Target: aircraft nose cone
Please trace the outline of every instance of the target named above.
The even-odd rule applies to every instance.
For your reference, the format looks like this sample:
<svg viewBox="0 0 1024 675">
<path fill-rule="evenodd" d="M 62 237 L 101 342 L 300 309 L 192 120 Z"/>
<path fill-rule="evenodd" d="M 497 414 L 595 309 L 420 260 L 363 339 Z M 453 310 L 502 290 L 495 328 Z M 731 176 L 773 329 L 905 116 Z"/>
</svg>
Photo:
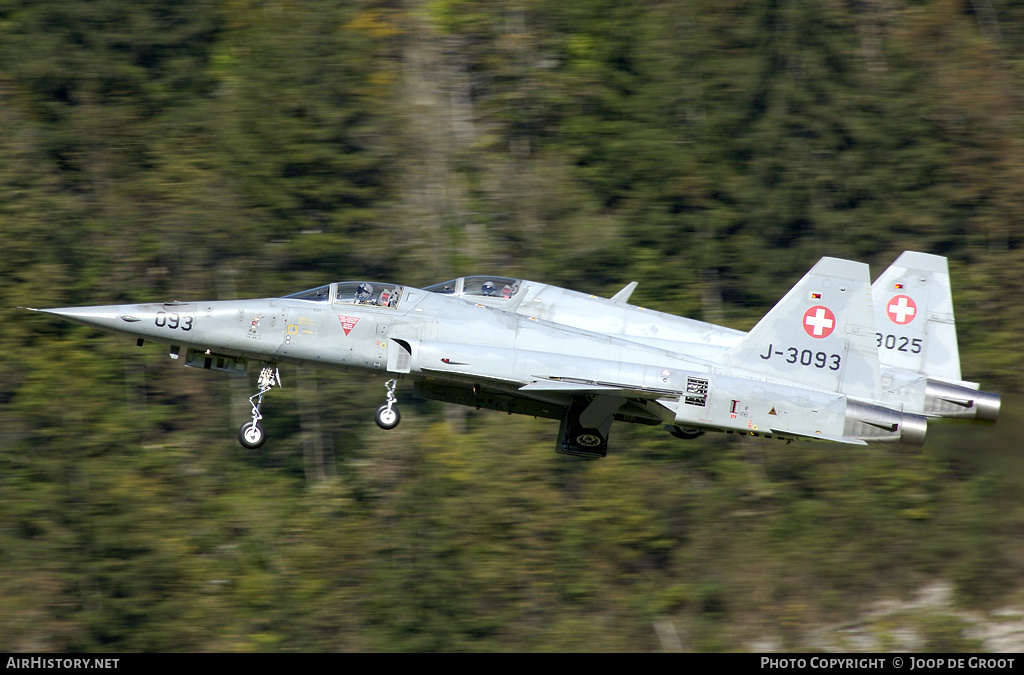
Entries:
<svg viewBox="0 0 1024 675">
<path fill-rule="evenodd" d="M 117 330 L 123 322 L 118 320 L 121 315 L 119 306 L 113 305 L 111 306 L 69 307 L 32 310 L 57 316 L 70 321 L 109 330 Z"/>
</svg>

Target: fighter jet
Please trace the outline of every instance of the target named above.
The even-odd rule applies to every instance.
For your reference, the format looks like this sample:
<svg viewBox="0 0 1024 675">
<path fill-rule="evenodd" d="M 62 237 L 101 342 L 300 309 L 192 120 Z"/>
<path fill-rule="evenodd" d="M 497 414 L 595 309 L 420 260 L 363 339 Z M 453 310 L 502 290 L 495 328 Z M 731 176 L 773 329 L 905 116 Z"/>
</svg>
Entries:
<svg viewBox="0 0 1024 675">
<path fill-rule="evenodd" d="M 876 345 L 880 364 L 880 376 L 872 400 L 880 405 L 921 414 L 930 418 L 996 422 L 1000 408 L 1000 396 L 979 390 L 979 383 L 962 380 L 947 259 L 942 256 L 906 251 L 872 285 Z M 531 289 L 518 303 L 507 303 L 491 298 L 474 300 L 565 325 L 624 338 L 678 352 L 709 356 L 737 346 L 748 334 L 733 329 L 626 304 L 637 283 L 632 282 L 609 299 L 530 281 L 480 277 L 494 283 L 523 285 Z M 462 295 L 463 280 L 453 280 L 437 286 L 460 290 L 453 295 Z"/>
<path fill-rule="evenodd" d="M 880 368 L 867 265 L 825 257 L 749 332 L 732 340 L 727 332 L 710 331 L 707 345 L 652 338 L 570 325 L 543 318 L 534 288 L 528 281 L 491 277 L 469 277 L 425 289 L 370 281 L 334 282 L 279 298 L 74 307 L 34 310 L 135 338 L 139 347 L 150 341 L 167 345 L 171 356 L 188 366 L 239 374 L 259 364 L 258 391 L 250 398 L 252 417 L 238 431 L 243 446 L 256 449 L 266 441 L 262 410 L 265 395 L 281 382 L 279 364 L 295 364 L 384 376 L 386 400 L 376 411 L 375 422 L 383 429 L 395 428 L 400 419 L 395 392 L 398 379 L 412 380 L 416 395 L 454 403 L 560 420 L 556 451 L 586 457 L 605 457 L 613 420 L 661 426 L 683 438 L 715 431 L 788 440 L 816 440 L 858 445 L 873 443 L 923 444 L 927 426 L 925 416 L 877 402 Z"/>
</svg>

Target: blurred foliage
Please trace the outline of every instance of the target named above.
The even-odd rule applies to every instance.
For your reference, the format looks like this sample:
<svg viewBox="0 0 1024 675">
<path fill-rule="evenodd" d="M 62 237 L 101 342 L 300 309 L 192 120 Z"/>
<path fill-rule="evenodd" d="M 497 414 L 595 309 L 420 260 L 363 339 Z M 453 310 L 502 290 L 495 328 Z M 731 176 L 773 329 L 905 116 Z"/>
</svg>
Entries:
<svg viewBox="0 0 1024 675">
<path fill-rule="evenodd" d="M 636 279 L 638 304 L 746 329 L 823 254 L 863 260 L 880 270 L 905 249 L 949 256 L 965 374 L 994 392 L 1021 392 L 1024 207 L 1014 191 L 1024 181 L 1023 12 L 1019 2 L 939 0 L 844 3 L 809 0 L 647 1 L 419 0 L 152 2 L 7 0 L 0 7 L 0 315 L 6 322 L 0 371 L 0 641 L 10 651 L 669 650 L 657 626 L 671 624 L 685 650 L 743 649 L 758 634 L 797 648 L 818 623 L 846 618 L 878 598 L 903 596 L 933 578 L 950 580 L 963 607 L 989 608 L 1022 588 L 1020 459 L 1015 455 L 1019 400 L 1011 397 L 995 430 L 933 428 L 924 452 L 874 447 L 861 451 L 715 436 L 683 443 L 651 429 L 615 426 L 613 454 L 597 463 L 554 455 L 555 424 L 406 400 L 402 426 L 382 433 L 369 420 L 384 392 L 378 381 L 291 369 L 266 408 L 271 442 L 247 453 L 234 440 L 252 383 L 179 368 L 155 350 L 15 308 L 277 295 L 340 278 L 376 277 L 420 285 L 487 270 L 607 294 Z M 976 649 L 959 618 L 914 618 L 928 650 Z"/>
</svg>

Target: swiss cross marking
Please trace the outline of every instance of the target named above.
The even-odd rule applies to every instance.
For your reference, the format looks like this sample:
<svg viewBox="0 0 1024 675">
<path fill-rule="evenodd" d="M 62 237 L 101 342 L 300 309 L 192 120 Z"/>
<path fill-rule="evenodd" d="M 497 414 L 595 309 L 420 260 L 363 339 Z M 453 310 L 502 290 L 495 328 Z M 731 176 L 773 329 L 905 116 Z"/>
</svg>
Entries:
<svg viewBox="0 0 1024 675">
<path fill-rule="evenodd" d="M 829 336 L 833 331 L 835 327 L 835 317 L 832 311 L 826 307 L 818 305 L 807 310 L 804 315 L 802 324 L 805 331 L 809 336 L 816 338 L 823 338 Z"/>
<path fill-rule="evenodd" d="M 903 295 L 896 295 L 887 304 L 887 313 L 890 319 L 896 324 L 903 325 L 910 323 L 916 315 L 917 310 L 915 302 L 909 296 Z"/>
</svg>

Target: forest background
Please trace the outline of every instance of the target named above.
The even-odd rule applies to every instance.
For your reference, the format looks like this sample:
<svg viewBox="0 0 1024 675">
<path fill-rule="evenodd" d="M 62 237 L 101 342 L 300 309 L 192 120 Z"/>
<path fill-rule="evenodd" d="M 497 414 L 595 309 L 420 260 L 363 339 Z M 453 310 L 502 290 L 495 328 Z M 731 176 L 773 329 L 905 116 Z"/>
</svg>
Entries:
<svg viewBox="0 0 1024 675">
<path fill-rule="evenodd" d="M 1024 3 L 1020 0 L 348 0 L 181 0 L 0 0 L 0 595 L 0 648 L 6 651 L 461 650 L 713 650 L 839 648 L 990 649 L 971 617 L 1012 616 L 1024 603 L 1024 481 L 1019 439 L 1024 280 Z M 905 249 L 949 256 L 965 377 L 1005 396 L 1002 420 L 993 428 L 932 424 L 925 448 L 871 447 L 863 450 L 710 435 L 686 443 L 654 429 L 615 425 L 609 458 L 592 462 L 554 454 L 557 423 L 407 400 L 401 427 L 383 433 L 371 421 L 385 388 L 372 379 L 289 367 L 267 405 L 270 442 L 247 452 L 234 439 L 255 383 L 179 367 L 165 352 L 16 308 L 276 296 L 335 280 L 369 278 L 422 286 L 475 272 L 521 277 L 606 296 L 637 279 L 634 303 L 746 330 L 823 254 L 864 261 L 878 274 Z M 907 599 L 937 584 L 951 593 L 939 610 L 877 613 L 879 601 Z M 865 627 L 866 643 L 834 636 L 852 621 Z"/>
</svg>

